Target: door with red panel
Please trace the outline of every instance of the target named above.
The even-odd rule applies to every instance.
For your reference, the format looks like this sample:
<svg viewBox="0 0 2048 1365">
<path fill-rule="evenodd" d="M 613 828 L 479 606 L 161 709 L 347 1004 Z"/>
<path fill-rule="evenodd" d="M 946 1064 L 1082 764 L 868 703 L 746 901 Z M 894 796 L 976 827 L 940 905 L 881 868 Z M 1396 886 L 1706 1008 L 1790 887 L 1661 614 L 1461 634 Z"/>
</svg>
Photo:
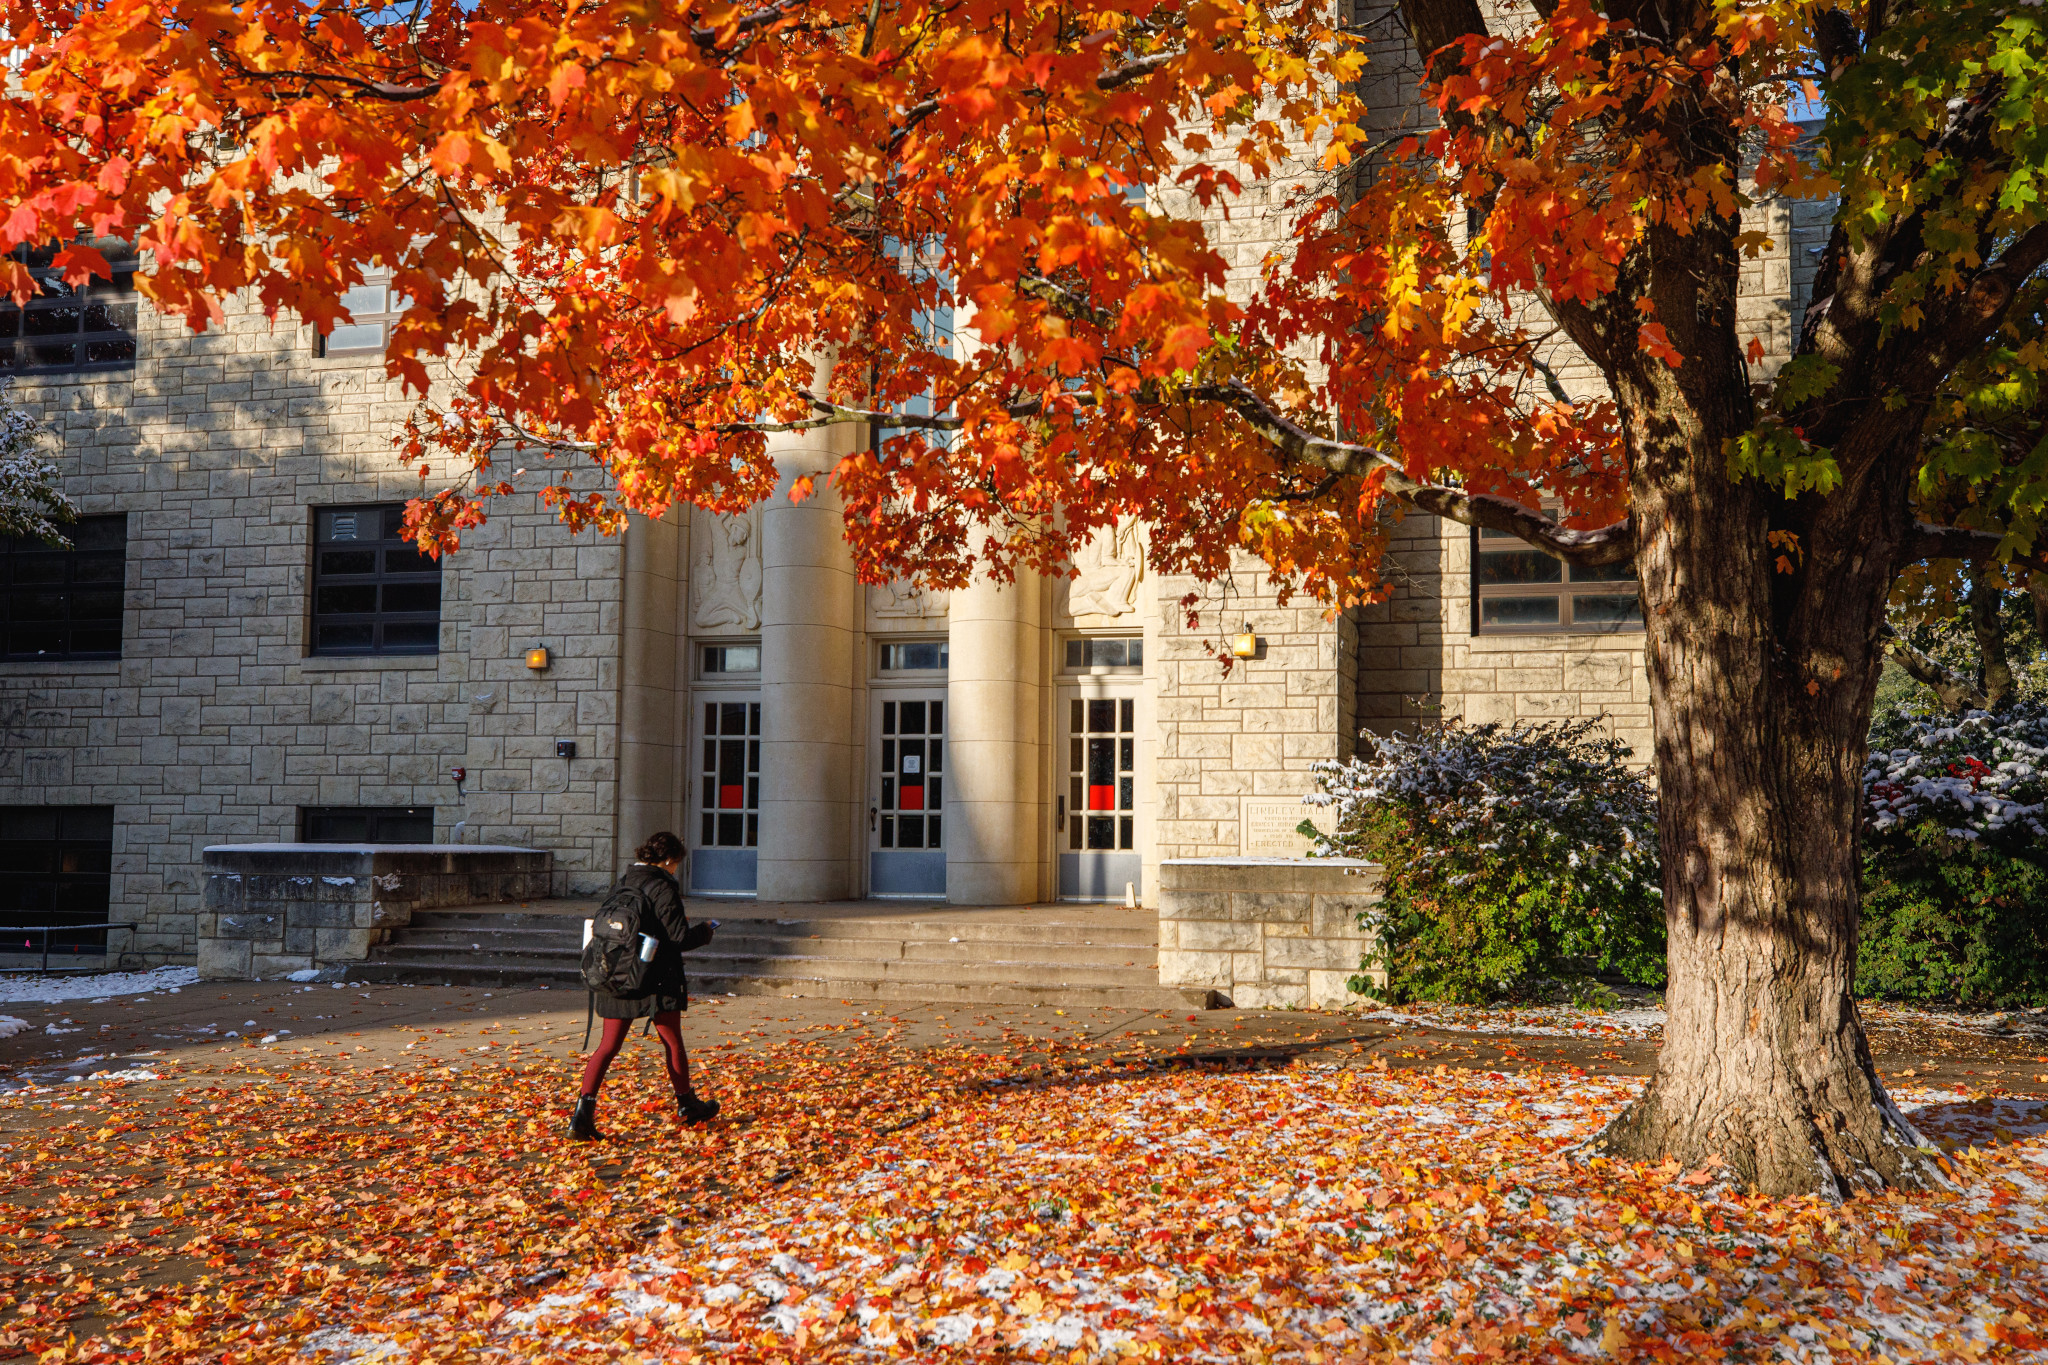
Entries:
<svg viewBox="0 0 2048 1365">
<path fill-rule="evenodd" d="M 1127 894 L 1142 895 L 1137 819 L 1142 792 L 1138 740 L 1139 687 L 1129 684 L 1099 683 L 1066 690 L 1059 699 L 1061 730 L 1054 805 L 1059 895 L 1068 900 L 1123 900 Z"/>
<path fill-rule="evenodd" d="M 942 690 L 879 688 L 872 693 L 872 755 L 869 810 L 870 846 L 869 895 L 882 898 L 943 899 L 946 889 L 944 796 L 946 785 L 946 693 Z"/>
<path fill-rule="evenodd" d="M 695 711 L 692 847 L 689 865 L 689 890 L 697 895 L 751 895 L 756 887 L 759 829 L 761 742 L 761 706 L 758 693 L 717 694 L 701 692 Z"/>
</svg>

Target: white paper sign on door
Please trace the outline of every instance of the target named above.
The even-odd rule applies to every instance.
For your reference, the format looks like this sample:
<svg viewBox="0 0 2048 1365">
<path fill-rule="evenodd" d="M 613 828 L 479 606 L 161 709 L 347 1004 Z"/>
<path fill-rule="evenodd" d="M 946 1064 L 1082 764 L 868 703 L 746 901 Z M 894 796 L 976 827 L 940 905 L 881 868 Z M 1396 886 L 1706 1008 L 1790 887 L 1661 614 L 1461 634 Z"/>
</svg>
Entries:
<svg viewBox="0 0 2048 1365">
<path fill-rule="evenodd" d="M 902 759 L 902 772 L 906 775 L 921 775 L 921 757 L 914 755 L 905 755 Z"/>
</svg>

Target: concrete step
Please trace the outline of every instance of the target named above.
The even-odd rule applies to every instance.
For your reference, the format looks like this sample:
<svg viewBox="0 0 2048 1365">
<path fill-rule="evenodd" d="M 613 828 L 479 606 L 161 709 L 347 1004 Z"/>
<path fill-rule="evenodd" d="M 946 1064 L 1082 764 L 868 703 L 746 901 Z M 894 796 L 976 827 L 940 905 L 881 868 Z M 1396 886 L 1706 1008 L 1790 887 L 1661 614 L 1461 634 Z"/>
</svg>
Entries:
<svg viewBox="0 0 2048 1365">
<path fill-rule="evenodd" d="M 690 955 L 686 964 L 691 976 L 722 977 L 789 975 L 824 981 L 886 980 L 906 982 L 1008 985 L 1051 980 L 1073 985 L 1146 987 L 1156 983 L 1156 967 L 1151 963 L 1133 966 L 1080 963 L 1047 963 L 1029 960 L 972 960 L 917 958 L 888 959 L 801 955 L 754 956 L 703 950 Z"/>
<path fill-rule="evenodd" d="M 752 975 L 728 978 L 693 974 L 689 985 L 693 994 L 768 995 L 793 996 L 860 1002 L 933 1003 L 963 1005 L 1042 1005 L 1063 1008 L 1112 1008 L 1139 1011 L 1168 1011 L 1215 1008 L 1219 999 L 1213 992 L 1176 990 L 1157 986 L 1088 986 L 1059 983 L 950 984 L 927 982 L 821 980 L 800 975 Z"/>
<path fill-rule="evenodd" d="M 1044 917 L 1011 911 L 854 915 L 791 917 L 716 914 L 717 907 L 692 905 L 698 917 L 724 921 L 714 944 L 690 956 L 688 967 L 694 993 L 795 995 L 875 1002 L 1100 1006 L 1151 1010 L 1205 1007 L 1210 995 L 1162 988 L 1156 982 L 1156 920 L 1120 910 L 1100 916 L 1048 910 Z M 582 921 L 594 907 L 589 903 L 537 904 L 530 907 L 423 911 L 349 975 L 364 980 L 494 986 L 540 984 L 578 992 Z"/>
<path fill-rule="evenodd" d="M 817 959 L 875 966 L 914 960 L 938 964 L 1018 963 L 1041 969 L 1053 967 L 1125 967 L 1149 970 L 1157 960 L 1152 945 L 1128 944 L 1096 945 L 978 940 L 961 941 L 815 938 L 728 932 L 722 928 L 712 944 L 692 955 L 692 963 L 713 956 L 766 961 L 787 958 Z M 501 930 L 472 926 L 461 929 L 401 930 L 379 953 L 380 958 L 454 961 L 477 953 L 496 958 L 575 960 L 581 953 L 580 931 L 551 933 L 529 930 Z"/>
</svg>

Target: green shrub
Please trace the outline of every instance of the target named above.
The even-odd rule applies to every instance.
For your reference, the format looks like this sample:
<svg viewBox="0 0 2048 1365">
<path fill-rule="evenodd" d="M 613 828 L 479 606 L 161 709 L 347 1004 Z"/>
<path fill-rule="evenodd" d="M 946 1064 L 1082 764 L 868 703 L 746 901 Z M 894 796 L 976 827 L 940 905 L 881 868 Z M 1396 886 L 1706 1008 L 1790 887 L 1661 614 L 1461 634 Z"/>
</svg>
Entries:
<svg viewBox="0 0 2048 1365">
<path fill-rule="evenodd" d="M 1317 854 L 1367 857 L 1386 867 L 1385 898 L 1365 926 L 1378 936 L 1351 988 L 1394 1003 L 1415 999 L 1472 1003 L 1533 997 L 1558 984 L 1581 1001 L 1602 995 L 1593 974 L 1606 971 L 1645 985 L 1663 984 L 1664 940 L 1653 797 L 1644 775 L 1626 766 L 1627 746 L 1597 734 L 1595 719 L 1544 724 L 1447 726 L 1379 740 L 1373 757 L 1318 765 L 1316 803 L 1335 807 L 1337 833 L 1318 840 Z"/>
<path fill-rule="evenodd" d="M 1905 714 L 1883 718 L 1873 730 L 1870 762 L 1865 774 L 1866 810 L 1863 855 L 1863 914 L 1857 976 L 1858 992 L 1924 1002 L 2010 1006 L 2048 1004 L 2048 802 L 2048 707 L 2034 702 L 1995 713 L 1973 712 L 1961 717 Z"/>
</svg>

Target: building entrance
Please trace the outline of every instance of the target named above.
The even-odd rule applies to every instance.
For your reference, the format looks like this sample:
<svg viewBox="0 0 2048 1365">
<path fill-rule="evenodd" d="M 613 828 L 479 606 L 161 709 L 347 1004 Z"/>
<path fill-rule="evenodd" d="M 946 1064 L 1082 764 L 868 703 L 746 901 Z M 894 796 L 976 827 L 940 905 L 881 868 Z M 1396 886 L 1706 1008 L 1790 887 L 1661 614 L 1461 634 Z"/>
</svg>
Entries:
<svg viewBox="0 0 2048 1365">
<path fill-rule="evenodd" d="M 872 694 L 869 831 L 869 894 L 874 897 L 932 899 L 946 895 L 946 856 L 944 850 L 945 691 L 891 689 Z"/>
<path fill-rule="evenodd" d="M 1062 734 L 1056 773 L 1054 844 L 1058 851 L 1058 889 L 1061 900 L 1106 901 L 1141 894 L 1141 857 L 1137 847 L 1136 818 L 1139 793 L 1137 708 L 1140 700 L 1136 682 L 1083 682 L 1062 690 L 1059 707 Z"/>
<path fill-rule="evenodd" d="M 692 792 L 694 845 L 688 865 L 690 892 L 697 895 L 752 895 L 756 887 L 759 833 L 761 745 L 761 705 L 758 692 L 703 700 L 696 710 L 696 777 Z"/>
</svg>

